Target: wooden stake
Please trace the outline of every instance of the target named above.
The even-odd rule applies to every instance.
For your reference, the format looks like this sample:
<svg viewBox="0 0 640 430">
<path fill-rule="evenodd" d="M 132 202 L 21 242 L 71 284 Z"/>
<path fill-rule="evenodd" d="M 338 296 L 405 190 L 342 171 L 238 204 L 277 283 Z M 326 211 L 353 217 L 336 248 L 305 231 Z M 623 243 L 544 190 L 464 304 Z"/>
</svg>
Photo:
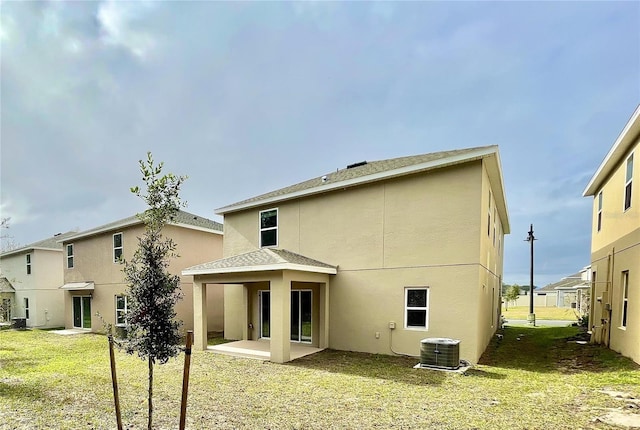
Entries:
<svg viewBox="0 0 640 430">
<path fill-rule="evenodd" d="M 186 413 L 187 403 L 188 388 L 190 367 L 191 355 L 193 336 L 193 331 L 189 330 L 187 332 L 185 354 L 182 395 L 180 419 L 179 430 L 185 430 Z"/>
<path fill-rule="evenodd" d="M 123 430 L 121 415 L 119 399 L 118 384 L 117 385 L 116 366 L 114 353 L 113 340 L 113 335 L 109 333 L 108 337 L 110 358 L 111 372 L 112 381 L 114 397 L 115 408 L 117 421 L 117 430 Z"/>
</svg>

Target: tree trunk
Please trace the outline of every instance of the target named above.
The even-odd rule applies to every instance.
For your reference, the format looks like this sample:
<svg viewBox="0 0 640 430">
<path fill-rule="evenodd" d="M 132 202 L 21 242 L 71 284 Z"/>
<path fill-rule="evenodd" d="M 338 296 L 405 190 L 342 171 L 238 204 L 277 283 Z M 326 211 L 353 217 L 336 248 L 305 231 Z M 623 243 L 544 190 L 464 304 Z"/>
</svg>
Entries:
<svg viewBox="0 0 640 430">
<path fill-rule="evenodd" d="M 148 430 L 152 430 L 152 424 L 153 406 L 152 402 L 153 390 L 153 360 L 150 356 L 148 360 L 149 370 L 149 374 L 148 397 Z"/>
</svg>

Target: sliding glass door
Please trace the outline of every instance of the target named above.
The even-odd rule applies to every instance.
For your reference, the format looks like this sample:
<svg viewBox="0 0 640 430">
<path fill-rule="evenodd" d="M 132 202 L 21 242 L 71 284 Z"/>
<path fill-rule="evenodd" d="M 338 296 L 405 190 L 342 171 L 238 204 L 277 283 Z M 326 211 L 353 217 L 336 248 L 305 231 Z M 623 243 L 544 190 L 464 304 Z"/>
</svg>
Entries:
<svg viewBox="0 0 640 430">
<path fill-rule="evenodd" d="M 295 342 L 312 343 L 312 290 L 293 290 L 291 293 L 291 325 L 290 340 Z M 260 301 L 260 337 L 266 339 L 270 338 L 270 291 L 263 290 L 259 293 Z"/>
</svg>

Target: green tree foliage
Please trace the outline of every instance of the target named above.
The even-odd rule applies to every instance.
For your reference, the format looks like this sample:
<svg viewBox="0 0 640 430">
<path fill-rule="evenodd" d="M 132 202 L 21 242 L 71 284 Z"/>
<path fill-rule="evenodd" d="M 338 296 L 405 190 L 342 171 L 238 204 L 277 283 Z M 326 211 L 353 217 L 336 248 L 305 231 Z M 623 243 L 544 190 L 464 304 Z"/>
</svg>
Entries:
<svg viewBox="0 0 640 430">
<path fill-rule="evenodd" d="M 181 297 L 179 289 L 179 276 L 169 274 L 168 269 L 170 259 L 176 257 L 176 245 L 171 238 L 163 238 L 162 231 L 164 226 L 174 218 L 182 205 L 179 196 L 179 190 L 186 177 L 170 174 L 162 175 L 163 163 L 155 165 L 151 153 L 147 153 L 147 160 L 139 162 L 143 180 L 146 185 L 146 194 L 138 187 L 134 187 L 130 190 L 145 201 L 148 207 L 144 213 L 138 215 L 145 225 L 145 231 L 142 237 L 138 238 L 138 247 L 132 259 L 124 262 L 124 271 L 128 289 L 127 338 L 122 347 L 130 354 L 137 353 L 140 358 L 148 360 L 149 367 L 148 406 L 148 429 L 152 429 L 153 403 L 153 367 L 155 363 L 163 364 L 180 353 L 180 322 L 176 320 L 175 304 Z"/>
<path fill-rule="evenodd" d="M 508 287 L 505 294 L 503 295 L 507 309 L 508 309 L 508 306 L 509 302 L 515 302 L 518 298 L 520 294 L 520 287 L 516 284 L 515 284 Z"/>
</svg>

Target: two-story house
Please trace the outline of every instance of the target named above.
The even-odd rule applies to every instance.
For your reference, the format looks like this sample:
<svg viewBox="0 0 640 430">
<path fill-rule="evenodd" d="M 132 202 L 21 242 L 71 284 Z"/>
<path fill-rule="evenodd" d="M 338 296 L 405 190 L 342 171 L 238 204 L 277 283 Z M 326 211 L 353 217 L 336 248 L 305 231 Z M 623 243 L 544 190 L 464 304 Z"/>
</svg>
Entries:
<svg viewBox="0 0 640 430">
<path fill-rule="evenodd" d="M 94 331 L 103 331 L 103 321 L 118 326 L 125 326 L 128 300 L 122 260 L 130 260 L 138 246 L 138 238 L 144 234 L 144 224 L 136 215 L 66 237 L 61 242 L 64 259 L 62 263 L 64 280 L 57 285 L 65 294 L 66 313 L 63 324 L 68 328 L 79 328 Z M 181 210 L 174 220 L 163 228 L 163 236 L 174 239 L 179 257 L 171 260 L 168 270 L 173 274 L 180 274 L 181 270 L 205 259 L 220 258 L 222 254 L 223 224 Z M 183 297 L 176 306 L 177 318 L 183 321 L 183 330 L 193 329 L 193 312 L 192 283 L 190 278 L 182 277 L 180 286 Z M 212 287 L 212 293 L 208 303 L 209 331 L 223 331 L 223 291 L 222 286 Z"/>
<path fill-rule="evenodd" d="M 291 360 L 291 342 L 323 348 L 387 354 L 398 353 L 418 355 L 421 340 L 430 336 L 460 339 L 460 357 L 476 363 L 499 325 L 504 235 L 510 232 L 498 147 L 490 146 L 360 163 L 218 209 L 217 213 L 223 215 L 225 229 L 224 258 L 188 268 L 182 274 L 194 276 L 195 348 L 206 349 L 207 301 L 211 284 L 225 284 L 224 300 L 225 338 L 244 340 L 268 340 L 270 361 L 283 362 Z"/>
<path fill-rule="evenodd" d="M 64 325 L 64 296 L 59 287 L 63 281 L 63 272 L 62 263 L 63 257 L 62 246 L 58 241 L 75 233 L 70 232 L 61 234 L 0 254 L 0 267 L 1 277 L 0 288 L 2 303 L 3 319 L 7 320 L 12 317 L 25 318 L 28 327 L 39 328 L 60 327 Z"/>
<path fill-rule="evenodd" d="M 591 259 L 592 277 L 590 323 L 592 331 L 592 342 L 606 344 L 612 349 L 640 363 L 640 177 L 640 169 L 638 165 L 640 160 L 640 105 L 629 120 L 589 182 L 582 196 L 593 196 L 592 223 Z"/>
</svg>

